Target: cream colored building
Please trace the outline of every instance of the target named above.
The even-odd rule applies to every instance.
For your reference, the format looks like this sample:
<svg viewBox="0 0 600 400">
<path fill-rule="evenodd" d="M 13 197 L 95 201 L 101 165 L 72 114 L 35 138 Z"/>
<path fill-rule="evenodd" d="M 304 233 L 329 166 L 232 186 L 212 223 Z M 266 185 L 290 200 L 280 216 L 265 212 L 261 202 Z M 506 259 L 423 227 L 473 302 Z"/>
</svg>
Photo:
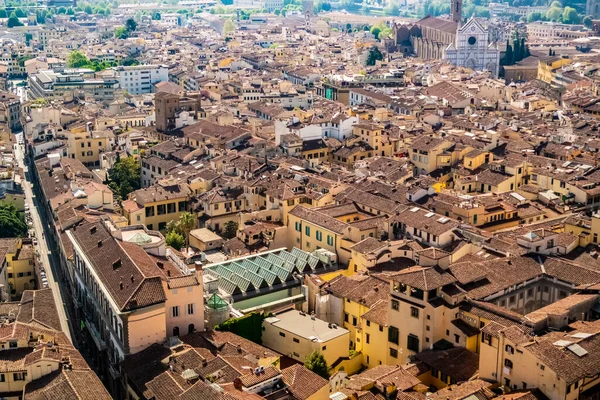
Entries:
<svg viewBox="0 0 600 400">
<path fill-rule="evenodd" d="M 343 357 L 348 357 L 350 332 L 342 327 L 334 325 L 297 310 L 288 310 L 265 319 L 263 323 L 262 345 L 298 361 L 303 362 L 310 353 L 316 351 L 322 354 L 330 366 Z"/>
</svg>

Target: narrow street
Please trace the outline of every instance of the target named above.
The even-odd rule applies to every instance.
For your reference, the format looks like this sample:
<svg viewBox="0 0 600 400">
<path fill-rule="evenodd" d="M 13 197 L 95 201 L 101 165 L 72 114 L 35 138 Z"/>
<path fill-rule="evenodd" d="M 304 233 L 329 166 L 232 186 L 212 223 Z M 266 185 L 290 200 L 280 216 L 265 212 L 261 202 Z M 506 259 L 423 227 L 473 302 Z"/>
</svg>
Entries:
<svg viewBox="0 0 600 400">
<path fill-rule="evenodd" d="M 31 175 L 24 161 L 23 147 L 18 144 L 15 153 L 19 166 L 23 168 L 24 174 L 23 188 L 26 198 L 26 203 L 29 207 L 37 240 L 36 253 L 39 254 L 39 260 L 45 271 L 48 282 L 48 287 L 52 289 L 57 311 L 59 315 L 63 332 L 64 332 L 74 345 L 70 323 L 65 310 L 65 303 L 63 299 L 65 294 L 62 286 L 57 280 L 61 275 L 61 271 L 56 254 L 56 249 L 50 248 L 46 238 L 53 237 L 48 224 L 42 222 L 42 218 L 39 211 L 43 206 L 40 202 L 38 195 L 34 199 L 31 181 Z M 17 138 L 22 134 L 17 134 Z"/>
</svg>

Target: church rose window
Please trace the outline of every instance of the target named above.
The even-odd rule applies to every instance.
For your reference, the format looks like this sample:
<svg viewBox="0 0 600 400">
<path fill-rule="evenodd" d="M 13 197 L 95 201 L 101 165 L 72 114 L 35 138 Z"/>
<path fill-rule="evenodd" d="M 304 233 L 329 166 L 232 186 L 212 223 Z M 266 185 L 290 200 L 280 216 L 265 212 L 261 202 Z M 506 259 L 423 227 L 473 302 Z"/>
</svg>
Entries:
<svg viewBox="0 0 600 400">
<path fill-rule="evenodd" d="M 469 37 L 468 41 L 469 45 L 474 45 L 476 42 L 476 38 L 474 36 L 470 36 L 472 37 Z"/>
</svg>

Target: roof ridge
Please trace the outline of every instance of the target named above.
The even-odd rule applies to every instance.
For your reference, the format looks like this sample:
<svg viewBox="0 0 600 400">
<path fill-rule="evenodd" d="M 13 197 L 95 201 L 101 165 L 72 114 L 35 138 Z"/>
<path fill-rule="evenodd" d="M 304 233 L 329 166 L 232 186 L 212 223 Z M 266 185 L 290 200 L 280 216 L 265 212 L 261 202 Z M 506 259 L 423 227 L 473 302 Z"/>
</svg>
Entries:
<svg viewBox="0 0 600 400">
<path fill-rule="evenodd" d="M 64 375 L 65 379 L 75 394 L 77 398 L 78 399 L 82 399 L 82 398 L 79 394 L 69 376 L 63 369 L 61 372 Z"/>
</svg>

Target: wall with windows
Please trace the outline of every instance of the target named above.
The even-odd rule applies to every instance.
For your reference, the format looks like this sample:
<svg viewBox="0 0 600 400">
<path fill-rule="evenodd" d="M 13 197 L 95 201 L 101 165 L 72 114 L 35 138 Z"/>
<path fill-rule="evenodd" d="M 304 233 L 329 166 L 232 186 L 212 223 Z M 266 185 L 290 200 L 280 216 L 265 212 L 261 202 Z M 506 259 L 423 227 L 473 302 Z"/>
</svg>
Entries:
<svg viewBox="0 0 600 400">
<path fill-rule="evenodd" d="M 362 318 L 361 343 L 364 363 L 369 368 L 384 364 L 385 365 L 393 365 L 394 363 L 389 360 L 388 351 L 388 347 L 384 345 L 388 339 L 387 326 L 382 326 L 375 322 L 368 319 Z"/>
<path fill-rule="evenodd" d="M 163 282 L 163 286 L 167 299 L 165 304 L 166 320 L 166 337 L 184 335 L 191 333 L 195 330 L 200 331 L 204 331 L 204 317 L 203 288 L 201 284 L 179 287 L 170 287 L 169 282 Z"/>
<path fill-rule="evenodd" d="M 479 374 L 482 379 L 491 379 L 497 381 L 513 390 L 528 388 L 538 388 L 547 396 L 552 399 L 573 400 L 579 398 L 580 391 L 586 390 L 598 384 L 598 379 L 583 380 L 567 385 L 564 379 L 560 379 L 543 361 L 539 359 L 524 346 L 520 346 L 513 342 L 503 335 L 485 338 L 481 344 L 482 351 L 480 357 L 480 363 Z"/>
<path fill-rule="evenodd" d="M 304 362 L 307 356 L 315 350 L 321 353 L 329 366 L 336 362 L 340 357 L 349 357 L 349 332 L 332 338 L 326 341 L 314 341 L 308 338 L 300 336 L 292 332 L 280 328 L 267 322 L 263 322 L 262 344 L 269 348 L 296 360 L 300 362 Z M 340 326 L 337 330 L 343 330 Z"/>
<path fill-rule="evenodd" d="M 172 198 L 167 200 L 144 204 L 143 212 L 141 214 L 136 212 L 130 215 L 130 225 L 141 224 L 145 225 L 150 230 L 156 230 L 160 231 L 166 229 L 166 226 L 169 221 L 179 219 L 180 215 L 188 209 L 187 201 L 187 197 Z M 137 220 L 139 215 L 140 221 Z"/>
<path fill-rule="evenodd" d="M 24 290 L 28 290 L 35 289 L 34 256 L 32 245 L 23 245 L 20 239 L 18 241 L 16 253 L 6 253 L 6 276 L 10 289 L 10 293 L 13 298 L 20 298 Z"/>
<path fill-rule="evenodd" d="M 288 219 L 288 229 L 291 239 L 291 246 L 297 247 L 304 251 L 311 252 L 323 248 L 334 253 L 338 256 L 338 263 L 346 266 L 349 262 L 351 254 L 349 247 L 342 249 L 342 235 L 326 229 L 325 228 L 304 220 L 294 215 L 289 214 Z"/>
</svg>

